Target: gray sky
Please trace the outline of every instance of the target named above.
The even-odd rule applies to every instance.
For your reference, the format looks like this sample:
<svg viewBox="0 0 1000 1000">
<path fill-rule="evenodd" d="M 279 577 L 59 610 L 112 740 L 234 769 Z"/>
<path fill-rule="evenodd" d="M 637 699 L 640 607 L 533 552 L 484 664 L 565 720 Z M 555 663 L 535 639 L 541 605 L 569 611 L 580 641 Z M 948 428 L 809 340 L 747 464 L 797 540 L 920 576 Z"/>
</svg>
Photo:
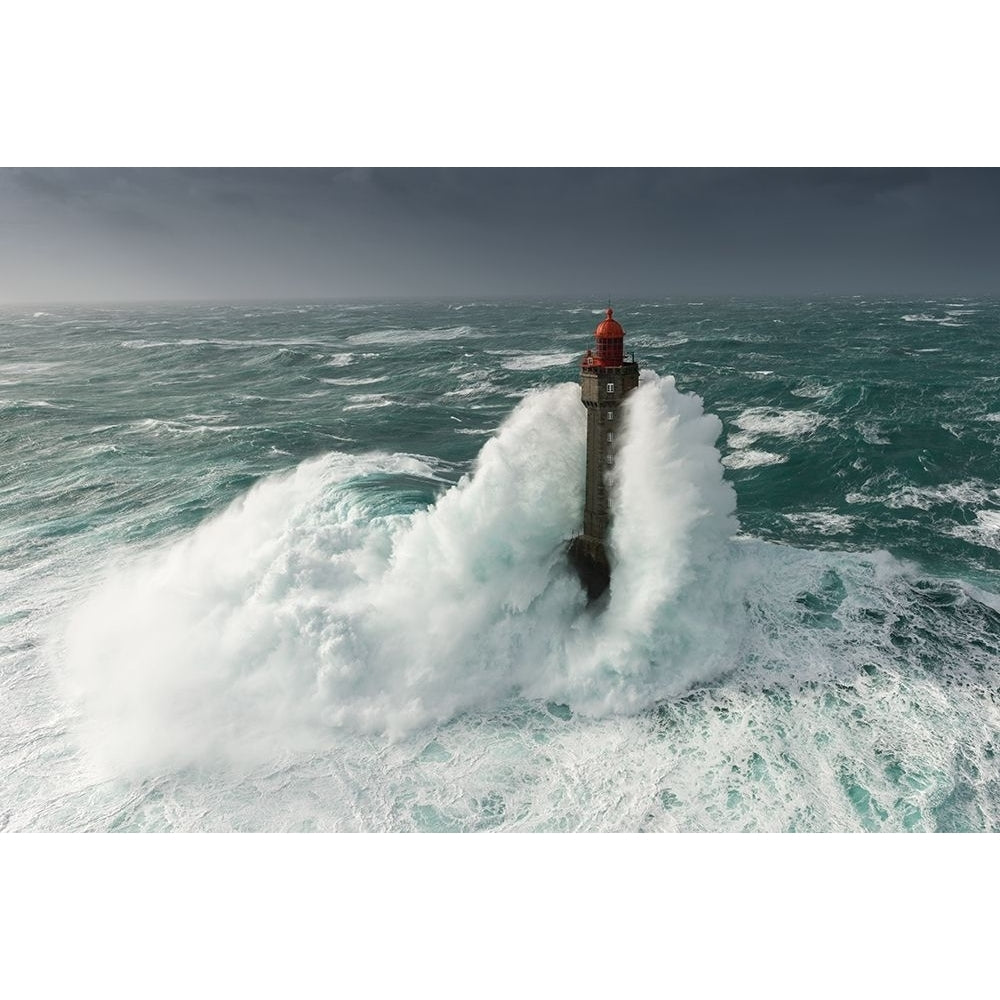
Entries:
<svg viewBox="0 0 1000 1000">
<path fill-rule="evenodd" d="M 981 169 L 206 169 L 10 169 L 0 169 L 0 302 L 460 296 L 580 296 L 845 293 L 984 294 L 1000 292 L 1000 171 Z"/>
</svg>

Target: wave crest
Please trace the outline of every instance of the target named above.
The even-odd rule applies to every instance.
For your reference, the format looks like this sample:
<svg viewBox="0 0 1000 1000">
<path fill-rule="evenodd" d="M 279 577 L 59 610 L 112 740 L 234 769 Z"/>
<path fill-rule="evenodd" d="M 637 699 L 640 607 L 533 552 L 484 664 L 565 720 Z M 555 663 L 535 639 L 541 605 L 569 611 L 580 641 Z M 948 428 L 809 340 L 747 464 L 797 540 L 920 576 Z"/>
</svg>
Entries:
<svg viewBox="0 0 1000 1000">
<path fill-rule="evenodd" d="M 587 612 L 582 591 L 566 565 L 565 541 L 579 530 L 583 496 L 585 419 L 576 384 L 529 393 L 482 449 L 473 471 L 424 510 L 376 515 L 365 501 L 366 481 L 396 476 L 437 486 L 432 465 L 416 456 L 332 454 L 303 463 L 290 474 L 269 478 L 191 534 L 114 571 L 72 615 L 65 633 L 65 654 L 92 750 L 118 768 L 175 765 L 322 746 L 332 727 L 392 737 L 515 698 L 547 698 L 593 716 L 638 710 L 730 664 L 739 633 L 738 600 L 731 563 L 735 500 L 714 447 L 722 423 L 704 412 L 699 397 L 678 393 L 673 380 L 649 374 L 626 404 L 623 441 L 611 487 L 617 514 L 610 540 L 614 570 L 608 603 L 599 613 Z"/>
</svg>

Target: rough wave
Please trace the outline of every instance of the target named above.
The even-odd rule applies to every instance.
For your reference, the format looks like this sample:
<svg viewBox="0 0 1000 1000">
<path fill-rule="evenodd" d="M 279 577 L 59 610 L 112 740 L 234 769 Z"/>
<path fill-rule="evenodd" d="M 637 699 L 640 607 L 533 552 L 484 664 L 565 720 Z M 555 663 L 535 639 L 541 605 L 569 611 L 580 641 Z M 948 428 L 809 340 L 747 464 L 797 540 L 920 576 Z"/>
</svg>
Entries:
<svg viewBox="0 0 1000 1000">
<path fill-rule="evenodd" d="M 592 613 L 565 562 L 565 541 L 577 531 L 582 505 L 584 426 L 577 385 L 529 393 L 484 447 L 472 472 L 425 509 L 395 515 L 372 511 L 366 488 L 375 478 L 404 475 L 433 481 L 433 468 L 415 456 L 331 454 L 303 463 L 291 474 L 269 478 L 193 533 L 114 571 L 70 617 L 65 655 L 92 747 L 117 766 L 177 766 L 211 757 L 240 758 L 321 744 L 331 728 L 396 737 L 472 710 L 495 708 L 511 698 L 545 698 L 594 716 L 634 712 L 725 668 L 739 639 L 739 603 L 728 564 L 736 495 L 724 480 L 715 441 L 722 430 L 718 418 L 703 413 L 700 398 L 679 393 L 672 379 L 650 375 L 627 402 L 624 440 L 613 485 L 617 515 L 611 538 L 615 574 L 606 608 Z"/>
</svg>

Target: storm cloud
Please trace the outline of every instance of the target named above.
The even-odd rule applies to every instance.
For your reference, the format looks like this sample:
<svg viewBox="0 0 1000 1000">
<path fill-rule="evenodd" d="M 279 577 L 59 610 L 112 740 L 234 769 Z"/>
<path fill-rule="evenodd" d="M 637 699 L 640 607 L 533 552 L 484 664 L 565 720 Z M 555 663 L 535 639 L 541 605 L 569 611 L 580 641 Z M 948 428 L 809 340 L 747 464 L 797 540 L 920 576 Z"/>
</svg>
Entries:
<svg viewBox="0 0 1000 1000">
<path fill-rule="evenodd" d="M 1000 171 L 989 169 L 559 169 L 10 169 L 0 170 L 0 300 L 5 302 L 545 296 L 794 295 L 873 293 L 986 294 L 996 292 L 1000 267 Z"/>
</svg>

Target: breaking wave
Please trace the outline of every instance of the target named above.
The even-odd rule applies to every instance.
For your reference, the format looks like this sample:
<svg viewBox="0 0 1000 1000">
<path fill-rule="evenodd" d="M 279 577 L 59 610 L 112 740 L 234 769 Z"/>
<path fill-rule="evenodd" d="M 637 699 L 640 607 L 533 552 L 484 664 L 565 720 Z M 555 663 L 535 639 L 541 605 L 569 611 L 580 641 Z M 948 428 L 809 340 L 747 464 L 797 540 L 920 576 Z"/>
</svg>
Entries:
<svg viewBox="0 0 1000 1000">
<path fill-rule="evenodd" d="M 571 384 L 529 393 L 482 449 L 473 471 L 423 509 L 385 509 L 386 482 L 423 482 L 428 498 L 442 486 L 426 459 L 406 455 L 333 453 L 303 463 L 290 473 L 267 479 L 192 533 L 115 569 L 71 615 L 64 637 L 68 682 L 83 706 L 89 746 L 118 767 L 179 766 L 202 759 L 246 757 L 319 745 L 332 729 L 397 737 L 471 710 L 491 709 L 511 698 L 550 699 L 592 717 L 634 712 L 725 669 L 739 641 L 740 600 L 729 573 L 736 497 L 723 475 L 715 442 L 722 430 L 718 417 L 704 414 L 699 397 L 678 393 L 673 380 L 650 374 L 626 403 L 625 434 L 612 486 L 617 517 L 611 536 L 614 577 L 604 609 L 588 610 L 579 584 L 567 568 L 564 543 L 577 531 L 581 513 L 585 443 L 578 387 Z"/>
</svg>

